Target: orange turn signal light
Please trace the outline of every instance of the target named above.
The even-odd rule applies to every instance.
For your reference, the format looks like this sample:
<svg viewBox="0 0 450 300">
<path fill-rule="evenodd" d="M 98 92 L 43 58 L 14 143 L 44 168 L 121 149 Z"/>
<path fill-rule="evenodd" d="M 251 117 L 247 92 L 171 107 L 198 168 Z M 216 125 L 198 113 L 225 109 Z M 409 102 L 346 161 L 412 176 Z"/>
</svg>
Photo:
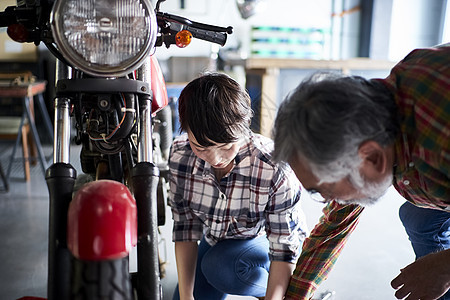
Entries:
<svg viewBox="0 0 450 300">
<path fill-rule="evenodd" d="M 189 45 L 192 39 L 192 33 L 187 30 L 182 30 L 177 33 L 175 37 L 176 45 L 181 48 L 183 48 Z"/>
</svg>

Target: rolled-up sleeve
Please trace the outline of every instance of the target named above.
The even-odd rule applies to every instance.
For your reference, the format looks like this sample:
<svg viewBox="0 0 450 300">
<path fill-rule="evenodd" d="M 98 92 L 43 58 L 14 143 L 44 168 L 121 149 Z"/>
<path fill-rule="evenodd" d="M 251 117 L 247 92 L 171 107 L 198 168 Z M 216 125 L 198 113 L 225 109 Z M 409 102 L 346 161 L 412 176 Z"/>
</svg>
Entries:
<svg viewBox="0 0 450 300">
<path fill-rule="evenodd" d="M 271 191 L 269 196 L 269 200 L 266 209 L 266 232 L 270 247 L 269 256 L 271 260 L 295 263 L 299 256 L 302 243 L 306 236 L 307 232 L 306 224 L 300 201 L 300 184 L 295 176 L 290 170 L 285 171 L 280 170 L 277 175 L 273 178 Z"/>
<path fill-rule="evenodd" d="M 297 264 L 296 268 L 291 278 L 289 286 L 286 295 L 286 299 L 307 300 L 311 298 L 322 281 L 326 279 L 348 239 L 351 233 L 356 227 L 363 209 L 360 205 L 342 205 L 333 201 L 326 206 L 323 211 L 323 215 L 320 220 L 304 243 L 302 252 Z"/>
</svg>

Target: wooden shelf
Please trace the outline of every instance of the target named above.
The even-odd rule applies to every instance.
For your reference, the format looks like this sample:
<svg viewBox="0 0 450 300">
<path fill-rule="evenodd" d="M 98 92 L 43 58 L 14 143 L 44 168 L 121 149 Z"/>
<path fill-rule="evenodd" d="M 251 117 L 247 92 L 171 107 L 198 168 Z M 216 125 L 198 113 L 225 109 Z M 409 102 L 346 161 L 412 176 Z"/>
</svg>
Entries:
<svg viewBox="0 0 450 300">
<path fill-rule="evenodd" d="M 267 69 L 271 68 L 284 69 L 320 69 L 343 70 L 380 70 L 391 69 L 395 64 L 395 62 L 383 60 L 374 60 L 367 58 L 356 58 L 345 60 L 318 60 L 300 59 L 268 58 L 250 58 L 246 60 L 246 69 Z"/>
</svg>

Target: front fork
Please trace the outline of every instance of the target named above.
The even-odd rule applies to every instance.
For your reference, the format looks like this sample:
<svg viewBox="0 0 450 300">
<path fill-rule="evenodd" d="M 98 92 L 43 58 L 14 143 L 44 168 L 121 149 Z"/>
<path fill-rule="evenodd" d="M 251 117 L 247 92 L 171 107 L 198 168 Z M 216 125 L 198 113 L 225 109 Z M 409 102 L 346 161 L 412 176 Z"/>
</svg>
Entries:
<svg viewBox="0 0 450 300">
<path fill-rule="evenodd" d="M 132 187 L 134 196 L 136 200 L 138 215 L 138 239 L 137 250 L 138 260 L 137 285 L 138 299 L 146 299 L 157 300 L 162 299 L 162 289 L 160 283 L 158 243 L 158 235 L 157 189 L 159 178 L 159 170 L 153 162 L 152 120 L 151 109 L 152 100 L 150 96 L 142 96 L 139 101 L 140 118 L 139 123 L 138 150 L 138 161 L 132 170 Z M 138 71 L 137 73 L 138 81 L 151 82 L 151 71 L 150 58 Z"/>
<path fill-rule="evenodd" d="M 46 180 L 50 197 L 49 214 L 48 285 L 48 300 L 70 299 L 70 285 L 71 255 L 67 246 L 67 214 L 76 177 L 76 170 L 70 163 L 70 99 L 57 96 L 55 100 L 53 158 L 53 164 L 46 170 Z M 138 228 L 137 261 L 138 271 L 135 275 L 137 284 L 136 289 L 139 300 L 157 300 L 162 299 L 159 271 L 157 224 L 157 188 L 159 177 L 159 169 L 153 164 L 152 153 L 152 133 L 151 96 L 140 96 L 139 105 L 140 113 L 138 143 L 138 161 L 131 171 L 132 177 L 132 189 L 136 202 L 138 213 Z M 57 60 L 56 80 L 70 78 L 71 69 Z M 138 80 L 150 82 L 150 60 L 138 70 Z"/>
</svg>

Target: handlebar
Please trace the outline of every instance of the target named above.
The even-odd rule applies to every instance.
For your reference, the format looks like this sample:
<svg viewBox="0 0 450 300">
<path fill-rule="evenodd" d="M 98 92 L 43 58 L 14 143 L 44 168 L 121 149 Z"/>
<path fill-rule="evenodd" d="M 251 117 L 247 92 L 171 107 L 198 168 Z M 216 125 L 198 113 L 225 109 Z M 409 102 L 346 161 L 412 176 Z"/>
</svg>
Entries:
<svg viewBox="0 0 450 300">
<path fill-rule="evenodd" d="M 0 12 L 0 27 L 6 27 L 12 24 L 14 24 L 22 22 L 32 22 L 36 20 L 36 17 L 35 10 L 32 8 L 25 7 L 7 6 L 4 11 Z"/>
<path fill-rule="evenodd" d="M 185 25 L 208 31 L 220 32 L 224 32 L 230 34 L 231 34 L 233 29 L 231 26 L 225 27 L 216 26 L 193 21 L 184 17 L 174 15 L 166 13 L 157 12 L 156 14 L 158 19 L 158 20 L 162 20 L 170 22 L 174 22 Z"/>
<path fill-rule="evenodd" d="M 190 31 L 193 37 L 196 38 L 224 46 L 227 39 L 227 34 L 231 34 L 233 31 L 233 27 L 229 26 L 227 27 L 223 27 L 196 22 L 183 17 L 161 12 L 157 12 L 156 14 L 161 33 L 156 42 L 156 46 L 160 46 L 164 43 L 168 47 L 173 44 L 175 44 L 175 34 L 182 30 L 186 30 Z"/>
<path fill-rule="evenodd" d="M 191 32 L 193 36 L 193 37 L 204 40 L 209 42 L 216 43 L 222 46 L 224 46 L 226 42 L 227 38 L 227 35 L 225 34 L 196 28 L 188 26 L 184 28 Z"/>
<path fill-rule="evenodd" d="M 227 40 L 227 34 L 233 33 L 233 26 L 223 27 L 196 22 L 183 17 L 157 11 L 156 15 L 159 28 L 159 35 L 156 41 L 156 46 L 162 46 L 163 43 L 167 48 L 171 45 L 176 44 L 175 35 L 182 30 L 187 30 L 191 33 L 193 37 L 199 39 L 218 44 L 224 46 Z M 4 11 L 0 13 L 0 27 L 7 27 L 14 24 L 20 24 L 24 26 L 26 34 L 15 41 L 26 42 L 33 42 L 37 45 L 42 40 L 46 45 L 52 43 L 52 39 L 51 34 L 46 22 L 51 7 L 50 0 L 41 0 L 41 5 L 25 6 L 12 6 L 6 7 Z"/>
<path fill-rule="evenodd" d="M 0 27 L 5 27 L 9 26 L 9 25 L 17 22 L 16 20 L 16 16 L 12 9 L 15 7 L 6 7 L 5 11 L 1 12 L 0 13 Z"/>
</svg>

